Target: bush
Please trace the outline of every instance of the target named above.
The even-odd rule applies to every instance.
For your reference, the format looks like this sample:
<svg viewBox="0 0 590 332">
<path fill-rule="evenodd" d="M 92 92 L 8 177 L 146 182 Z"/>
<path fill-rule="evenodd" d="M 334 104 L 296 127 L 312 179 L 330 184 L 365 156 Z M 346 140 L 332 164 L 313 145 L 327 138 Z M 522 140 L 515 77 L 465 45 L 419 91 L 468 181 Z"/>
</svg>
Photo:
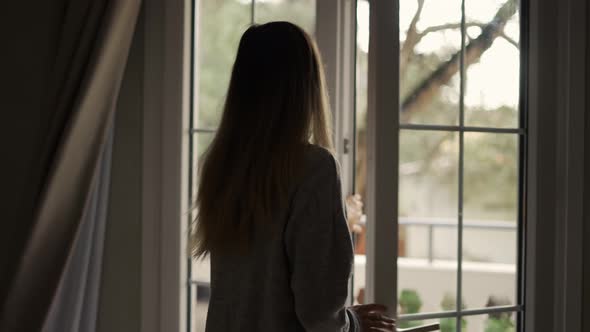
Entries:
<svg viewBox="0 0 590 332">
<path fill-rule="evenodd" d="M 422 301 L 417 291 L 412 289 L 403 289 L 401 292 L 400 297 L 398 302 L 400 307 L 400 314 L 411 314 L 420 312 L 422 305 Z M 422 325 L 423 321 L 403 321 L 398 323 L 398 328 L 409 328 L 418 326 Z"/>
<path fill-rule="evenodd" d="M 515 332 L 515 326 L 514 322 L 508 317 L 496 318 L 491 317 L 487 319 L 485 326 L 485 332 Z"/>
<path fill-rule="evenodd" d="M 440 321 L 440 332 L 456 332 L 457 327 L 457 318 L 441 318 Z M 457 306 L 455 297 L 447 292 L 443 298 L 441 302 L 441 308 L 445 311 L 455 311 Z M 461 320 L 461 331 L 466 331 L 467 322 L 463 317 Z M 466 309 L 465 302 L 466 301 L 462 301 L 462 309 Z"/>
</svg>

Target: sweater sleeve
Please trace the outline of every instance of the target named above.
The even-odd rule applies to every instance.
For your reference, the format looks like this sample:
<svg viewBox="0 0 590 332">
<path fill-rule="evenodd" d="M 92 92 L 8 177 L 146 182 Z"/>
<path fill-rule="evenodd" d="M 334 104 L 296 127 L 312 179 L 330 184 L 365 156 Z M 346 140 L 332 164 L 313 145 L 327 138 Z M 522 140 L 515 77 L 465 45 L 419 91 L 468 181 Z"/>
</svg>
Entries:
<svg viewBox="0 0 590 332">
<path fill-rule="evenodd" d="M 307 332 L 359 332 L 358 322 L 354 314 L 346 309 L 348 282 L 352 266 L 353 256 L 352 244 L 345 216 L 337 161 L 329 152 L 322 150 L 320 158 L 316 161 L 305 179 L 296 192 L 293 200 L 285 235 L 286 252 L 288 257 L 291 275 L 291 288 L 294 296 L 296 313 L 299 321 Z"/>
</svg>

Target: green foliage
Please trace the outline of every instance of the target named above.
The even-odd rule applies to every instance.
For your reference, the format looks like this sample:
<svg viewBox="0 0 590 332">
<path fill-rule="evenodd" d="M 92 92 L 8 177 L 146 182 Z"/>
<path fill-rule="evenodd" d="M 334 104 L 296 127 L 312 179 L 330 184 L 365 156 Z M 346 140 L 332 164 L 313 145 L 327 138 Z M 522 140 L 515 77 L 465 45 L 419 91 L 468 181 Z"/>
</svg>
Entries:
<svg viewBox="0 0 590 332">
<path fill-rule="evenodd" d="M 225 95 L 229 82 L 232 67 L 235 57 L 240 37 L 250 24 L 250 5 L 234 0 L 203 0 L 198 2 L 200 6 L 197 10 L 197 19 L 199 23 L 197 47 L 197 58 L 199 62 L 196 74 L 198 94 L 197 103 L 198 101 L 197 127 L 208 128 L 216 127 L 220 118 Z"/>
<path fill-rule="evenodd" d="M 487 319 L 485 326 L 485 332 L 515 332 L 515 324 L 510 317 L 505 317 L 495 318 L 491 317 Z"/>
<path fill-rule="evenodd" d="M 418 313 L 422 306 L 422 301 L 417 291 L 412 289 L 405 289 L 401 291 L 399 303 L 401 314 L 407 314 Z M 398 324 L 400 328 L 408 328 L 422 325 L 423 321 L 403 321 Z"/>
<path fill-rule="evenodd" d="M 203 128 L 215 128 L 219 122 L 232 68 L 240 38 L 243 33 L 251 23 L 251 3 L 237 0 L 201 0 L 197 9 L 197 19 L 199 26 L 198 45 L 197 49 L 199 62 L 196 75 L 198 92 L 198 103 L 197 126 Z M 278 20 L 287 20 L 300 25 L 309 32 L 313 33 L 315 20 L 315 0 L 299 0 L 297 1 L 285 1 L 276 3 L 264 2 L 257 3 L 255 10 L 256 15 L 255 22 L 260 23 Z"/>
<path fill-rule="evenodd" d="M 422 305 L 422 301 L 419 295 L 416 290 L 409 289 L 402 290 L 400 295 L 399 304 L 401 307 L 403 313 L 418 313 Z"/>
<path fill-rule="evenodd" d="M 456 332 L 457 328 L 457 322 L 456 318 L 444 318 L 440 319 L 440 331 L 443 332 Z M 467 331 L 466 326 L 466 320 L 462 318 L 461 331 Z"/>
<path fill-rule="evenodd" d="M 264 23 L 272 21 L 287 21 L 298 25 L 309 33 L 313 35 L 315 30 L 315 12 L 316 0 L 299 0 L 293 1 L 285 0 L 287 1 L 275 2 L 264 2 L 260 1 L 256 2 L 255 15 L 257 15 L 255 19 L 256 23 Z"/>
<path fill-rule="evenodd" d="M 457 309 L 457 305 L 455 296 L 447 292 L 443 297 L 441 304 L 441 309 L 444 311 L 454 311 Z M 440 321 L 440 332 L 456 332 L 457 326 L 457 318 L 441 318 Z M 463 318 L 461 318 L 461 331 L 466 331 L 467 321 Z M 461 305 L 462 309 L 466 309 L 465 301 L 463 300 Z"/>
</svg>

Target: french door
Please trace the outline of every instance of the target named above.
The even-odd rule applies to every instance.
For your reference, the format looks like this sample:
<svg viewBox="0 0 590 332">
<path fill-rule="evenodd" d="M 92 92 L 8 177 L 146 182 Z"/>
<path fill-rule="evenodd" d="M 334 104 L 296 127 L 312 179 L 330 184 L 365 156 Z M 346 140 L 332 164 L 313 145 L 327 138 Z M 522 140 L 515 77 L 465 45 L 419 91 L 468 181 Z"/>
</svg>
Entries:
<svg viewBox="0 0 590 332">
<path fill-rule="evenodd" d="M 362 196 L 364 215 L 357 221 L 359 228 L 353 235 L 355 242 L 355 260 L 349 303 L 378 302 L 388 305 L 392 314 L 398 315 L 402 327 L 438 321 L 443 331 L 504 332 L 521 330 L 523 313 L 524 213 L 525 156 L 527 136 L 525 103 L 521 91 L 526 75 L 521 64 L 524 58 L 526 12 L 517 0 L 382 0 L 369 2 L 362 0 L 194 0 L 191 136 L 191 187 L 188 197 L 192 201 L 198 179 L 196 175 L 200 157 L 214 135 L 239 37 L 249 24 L 278 20 L 288 20 L 300 25 L 315 37 L 323 57 L 334 116 L 334 137 L 343 183 L 343 195 L 358 194 Z M 190 331 L 203 331 L 208 298 L 208 262 L 192 262 L 187 276 Z"/>
</svg>

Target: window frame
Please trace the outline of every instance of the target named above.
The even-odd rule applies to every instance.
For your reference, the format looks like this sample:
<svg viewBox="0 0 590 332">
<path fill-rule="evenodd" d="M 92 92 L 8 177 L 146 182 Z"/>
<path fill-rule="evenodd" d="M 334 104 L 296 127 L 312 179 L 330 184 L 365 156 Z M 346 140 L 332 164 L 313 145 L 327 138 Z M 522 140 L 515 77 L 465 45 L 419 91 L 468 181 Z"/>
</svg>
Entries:
<svg viewBox="0 0 590 332">
<path fill-rule="evenodd" d="M 527 233 L 525 227 L 528 223 L 524 219 L 527 179 L 527 161 L 528 95 L 526 91 L 528 78 L 528 19 L 529 1 L 521 0 L 521 36 L 522 42 L 521 59 L 521 94 L 519 128 L 485 128 L 464 126 L 463 106 L 460 102 L 459 126 L 400 124 L 398 113 L 390 111 L 399 109 L 399 95 L 391 96 L 390 91 L 399 91 L 399 41 L 397 37 L 392 44 L 389 35 L 399 36 L 399 0 L 386 0 L 370 2 L 369 87 L 368 131 L 369 135 L 367 147 L 368 158 L 367 185 L 368 192 L 367 219 L 367 290 L 366 294 L 368 302 L 381 302 L 392 308 L 397 308 L 397 271 L 398 223 L 397 213 L 399 177 L 390 174 L 398 174 L 399 159 L 399 133 L 403 130 L 439 130 L 457 132 L 460 136 L 460 173 L 463 173 L 463 134 L 470 132 L 480 132 L 518 135 L 519 145 L 519 193 L 517 265 L 517 305 L 486 308 L 461 309 L 462 277 L 462 231 L 463 224 L 461 214 L 458 220 L 458 233 L 457 300 L 457 307 L 453 311 L 411 314 L 400 316 L 404 320 L 416 320 L 448 318 L 458 319 L 457 331 L 461 331 L 461 318 L 477 315 L 502 312 L 512 312 L 516 314 L 517 324 L 524 331 L 523 313 L 524 315 L 526 264 L 525 248 Z M 459 196 L 462 200 L 462 177 L 459 176 Z M 463 34 L 461 45 L 465 48 L 465 38 Z M 463 83 L 464 69 L 460 73 Z M 466 1 L 462 1 L 463 13 Z M 389 314 L 396 315 L 395 309 Z M 461 24 L 465 24 L 464 16 Z"/>
<path fill-rule="evenodd" d="M 141 191 L 142 195 L 141 226 L 141 280 L 137 280 L 140 294 L 141 332 L 176 331 L 185 331 L 187 318 L 185 309 L 187 288 L 185 282 L 186 276 L 187 232 L 186 213 L 188 206 L 185 194 L 188 190 L 188 130 L 190 78 L 186 69 L 190 67 L 191 52 L 190 33 L 190 0 L 144 0 L 137 27 L 143 50 L 143 84 L 141 88 L 143 105 L 142 141 L 142 168 L 137 171 L 142 173 Z"/>
<path fill-rule="evenodd" d="M 522 94 L 529 111 L 526 119 L 529 132 L 526 154 L 526 203 L 523 244 L 525 260 L 521 287 L 524 291 L 524 331 L 531 332 L 550 325 L 553 330 L 580 331 L 582 304 L 578 294 L 581 286 L 583 208 L 582 181 L 584 170 L 584 113 L 586 85 L 585 77 L 586 33 L 578 33 L 586 27 L 587 12 L 584 0 L 565 0 L 559 3 L 548 0 L 526 1 L 530 16 L 523 28 L 528 30 L 529 46 L 521 51 L 526 74 Z M 372 165 L 369 169 L 369 195 L 375 197 L 367 207 L 370 220 L 381 220 L 368 229 L 367 266 L 367 298 L 397 308 L 397 295 L 397 269 L 396 264 L 382 264 L 397 256 L 397 224 L 384 222 L 397 212 L 386 197 L 397 199 L 397 177 L 388 177 L 397 167 L 398 150 L 391 149 L 391 125 L 398 126 L 398 118 L 380 111 L 372 120 L 374 130 L 369 140 Z M 186 53 L 186 21 L 187 1 L 176 0 L 158 4 L 158 0 L 146 0 L 148 34 L 146 38 L 146 51 L 154 52 L 145 61 L 154 65 L 173 83 L 175 78 L 182 78 L 182 96 L 173 90 L 174 84 L 164 90 L 166 104 L 182 105 L 189 93 L 184 72 L 176 66 L 187 68 L 186 58 L 179 56 Z M 179 304 L 164 310 L 165 305 L 159 303 L 160 312 L 154 308 L 157 297 L 175 298 L 169 294 L 184 290 L 185 277 L 178 278 L 168 268 L 181 271 L 182 262 L 164 269 L 166 259 L 174 261 L 173 253 L 187 254 L 176 246 L 174 250 L 160 250 L 160 259 L 155 262 L 150 257 L 155 250 L 144 244 L 144 276 L 142 292 L 148 301 L 142 304 L 145 331 L 178 331 L 174 317 L 186 317 L 177 311 L 185 311 Z M 387 76 L 397 77 L 393 64 L 399 53 L 390 47 L 378 46 L 370 58 L 374 65 L 370 69 L 376 89 L 372 89 L 369 107 L 385 109 L 399 104 L 396 97 L 388 96 L 384 87 L 390 81 Z M 150 219 L 147 206 L 144 210 L 144 243 L 157 239 L 161 248 L 175 239 L 183 242 L 182 236 L 171 234 L 174 229 L 182 233 L 183 225 L 158 235 L 157 230 L 166 228 L 160 214 Z M 390 21 L 398 11 L 396 0 L 372 1 L 371 5 L 381 8 L 372 15 L 371 24 L 398 36 L 400 27 Z M 159 176 L 163 183 L 145 180 L 144 193 L 149 188 L 161 191 L 150 200 L 157 204 L 158 198 L 182 188 L 182 183 L 173 180 L 174 185 L 162 185 L 168 176 L 161 169 L 172 170 L 174 163 L 155 171 L 146 165 L 147 171 Z M 355 118 L 336 109 L 335 130 L 343 132 Z M 147 80 L 158 76 L 158 70 L 146 69 L 146 91 L 156 92 L 161 85 Z M 149 133 L 162 130 L 153 122 L 146 125 L 145 141 L 155 141 Z M 146 110 L 150 107 L 148 102 L 164 103 L 162 96 L 146 94 Z M 147 163 L 163 153 L 145 147 Z M 159 146 L 162 150 L 186 139 L 176 137 Z M 174 160 L 182 160 L 184 152 L 173 149 L 167 154 Z M 149 27 L 162 20 L 166 22 L 165 35 L 159 28 Z M 164 19 L 157 17 L 163 7 L 170 7 Z M 155 313 L 160 324 L 149 326 L 154 319 L 149 313 Z M 175 115 L 168 115 L 176 121 L 184 116 L 181 111 Z M 554 21 L 556 12 L 558 17 L 554 25 L 541 24 L 547 20 Z M 177 209 L 177 204 L 166 203 L 169 211 Z M 175 42 L 166 41 L 170 47 L 157 49 L 169 38 Z M 343 184 L 355 178 L 344 174 Z M 175 212 L 161 213 L 176 217 L 182 208 Z M 149 272 L 159 270 L 159 277 L 151 277 Z M 563 217 L 564 224 L 555 224 L 558 216 Z M 156 285 L 159 292 L 155 293 L 148 285 Z M 555 80 L 562 84 L 562 88 L 555 89 Z M 172 299 L 161 303 L 183 303 Z M 168 54 L 163 60 L 157 56 L 163 53 Z M 175 164 L 181 171 L 186 166 Z M 377 38 L 385 38 L 384 34 L 377 34 Z M 559 197 L 568 197 L 567 202 Z"/>
</svg>

